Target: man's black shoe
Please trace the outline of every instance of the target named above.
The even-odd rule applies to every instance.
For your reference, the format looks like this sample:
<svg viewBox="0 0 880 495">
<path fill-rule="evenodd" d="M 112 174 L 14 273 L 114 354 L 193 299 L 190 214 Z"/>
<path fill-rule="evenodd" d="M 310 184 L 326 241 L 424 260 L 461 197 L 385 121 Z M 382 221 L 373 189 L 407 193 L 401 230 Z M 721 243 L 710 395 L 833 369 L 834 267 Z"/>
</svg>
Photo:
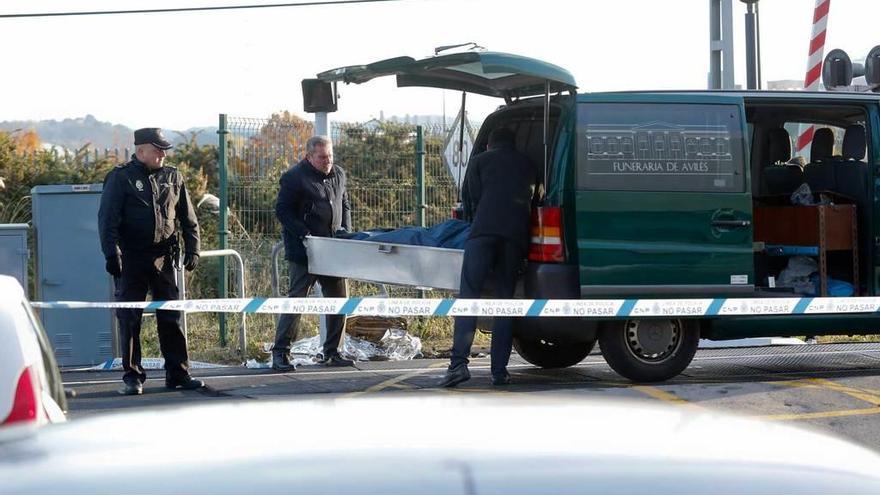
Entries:
<svg viewBox="0 0 880 495">
<path fill-rule="evenodd" d="M 282 353 L 277 353 L 273 352 L 272 361 L 272 369 L 279 372 L 291 372 L 296 370 L 296 366 L 290 362 L 289 356 L 286 352 Z"/>
<path fill-rule="evenodd" d="M 185 390 L 192 390 L 201 388 L 205 386 L 204 382 L 200 380 L 194 379 L 188 375 L 182 378 L 172 379 L 166 378 L 165 384 L 166 388 L 170 389 L 174 389 L 178 387 Z"/>
<path fill-rule="evenodd" d="M 125 383 L 123 388 L 118 390 L 118 393 L 122 395 L 141 395 L 143 392 L 143 387 L 141 383 L 138 382 L 134 383 Z"/>
<path fill-rule="evenodd" d="M 329 353 L 326 355 L 321 355 L 318 360 L 318 363 L 323 364 L 327 366 L 337 367 L 352 366 L 354 365 L 354 361 L 343 358 L 338 352 L 333 353 Z"/>
<path fill-rule="evenodd" d="M 503 375 L 492 375 L 492 384 L 495 386 L 505 386 L 510 384 L 510 374 L 505 374 Z"/>
<path fill-rule="evenodd" d="M 444 378 L 439 384 L 440 387 L 445 388 L 453 387 L 470 379 L 470 374 L 467 366 L 461 366 L 454 369 L 448 369 Z"/>
</svg>

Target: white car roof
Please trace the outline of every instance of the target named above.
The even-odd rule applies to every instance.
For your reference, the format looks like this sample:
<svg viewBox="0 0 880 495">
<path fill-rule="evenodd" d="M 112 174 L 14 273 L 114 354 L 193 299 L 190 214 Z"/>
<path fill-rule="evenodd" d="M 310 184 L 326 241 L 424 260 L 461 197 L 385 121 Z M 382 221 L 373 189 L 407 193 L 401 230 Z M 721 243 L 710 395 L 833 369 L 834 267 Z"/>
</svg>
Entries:
<svg viewBox="0 0 880 495">
<path fill-rule="evenodd" d="M 586 399 L 582 396 L 479 397 L 445 394 L 264 402 L 240 402 L 94 416 L 41 430 L 32 442 L 20 442 L 0 452 L 0 472 L 5 494 L 109 493 L 123 485 L 128 495 L 151 494 L 169 488 L 188 495 L 238 493 L 371 493 L 394 494 L 501 493 L 512 495 L 529 493 L 676 494 L 873 494 L 880 493 L 880 454 L 840 439 L 784 425 L 670 406 L 648 406 L 641 402 Z"/>
<path fill-rule="evenodd" d="M 0 275 L 0 304 L 7 302 L 9 299 L 13 299 L 17 300 L 24 297 L 24 292 L 18 280 L 12 276 L 4 275 Z"/>
</svg>

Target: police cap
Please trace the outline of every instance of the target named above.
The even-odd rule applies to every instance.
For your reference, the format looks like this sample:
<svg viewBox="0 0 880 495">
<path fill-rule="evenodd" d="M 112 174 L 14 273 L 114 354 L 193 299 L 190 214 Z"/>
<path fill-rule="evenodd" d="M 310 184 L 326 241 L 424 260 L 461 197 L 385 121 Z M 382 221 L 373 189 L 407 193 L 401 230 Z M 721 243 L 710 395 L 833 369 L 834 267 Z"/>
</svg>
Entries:
<svg viewBox="0 0 880 495">
<path fill-rule="evenodd" d="M 166 150 L 172 148 L 172 144 L 166 140 L 160 128 L 144 128 L 134 131 L 134 145 L 151 144 L 159 149 Z"/>
</svg>

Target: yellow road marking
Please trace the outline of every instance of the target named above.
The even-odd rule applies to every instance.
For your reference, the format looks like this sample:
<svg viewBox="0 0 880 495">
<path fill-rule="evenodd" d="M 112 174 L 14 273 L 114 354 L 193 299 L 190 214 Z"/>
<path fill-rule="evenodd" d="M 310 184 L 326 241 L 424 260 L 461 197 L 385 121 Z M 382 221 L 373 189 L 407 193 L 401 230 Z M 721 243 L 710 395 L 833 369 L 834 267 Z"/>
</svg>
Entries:
<svg viewBox="0 0 880 495">
<path fill-rule="evenodd" d="M 805 378 L 805 379 L 777 382 L 765 382 L 767 383 L 792 387 L 809 388 L 815 388 L 835 391 L 880 407 L 880 395 L 873 391 L 869 390 L 851 387 L 823 378 Z"/>
<path fill-rule="evenodd" d="M 634 386 L 628 387 L 656 399 L 669 403 L 701 409 L 701 407 L 697 405 L 687 401 L 676 395 L 665 391 L 656 387 L 650 386 L 632 385 Z"/>
<path fill-rule="evenodd" d="M 345 395 L 349 397 L 362 395 L 368 393 L 377 392 L 396 385 L 399 383 L 409 379 L 435 370 L 438 368 L 445 367 L 446 363 L 432 363 L 426 368 L 407 373 L 384 381 L 369 387 L 362 391 L 353 392 Z"/>
<path fill-rule="evenodd" d="M 772 382 L 778 384 L 795 387 L 814 388 L 833 390 L 855 397 L 875 405 L 880 405 L 880 396 L 876 395 L 871 392 L 841 385 L 831 381 L 817 378 L 813 379 L 797 380 L 786 382 Z M 797 413 L 751 416 L 757 419 L 777 421 L 804 420 L 851 416 L 880 414 L 880 407 L 806 413 Z M 629 387 L 651 397 L 668 403 L 700 409 L 704 409 L 703 407 L 687 401 L 676 395 L 655 387 L 634 385 Z"/>
<path fill-rule="evenodd" d="M 454 387 L 452 388 L 448 388 L 438 389 L 438 391 L 442 393 L 459 394 L 497 394 L 510 393 L 506 390 L 502 390 L 483 388 L 462 388 Z"/>
<path fill-rule="evenodd" d="M 402 390 L 411 390 L 417 388 L 413 386 L 408 384 L 402 383 L 397 383 L 389 386 L 388 388 L 392 388 Z"/>
<path fill-rule="evenodd" d="M 880 414 L 880 408 L 869 408 L 844 410 L 806 413 L 798 413 L 756 416 L 751 416 L 754 418 L 764 420 L 777 421 L 798 420 L 827 418 L 864 415 Z"/>
<path fill-rule="evenodd" d="M 823 378 L 809 378 L 807 381 L 814 383 L 823 388 L 839 392 L 850 396 L 877 406 L 880 406 L 880 396 L 864 390 L 862 389 L 846 386 Z"/>
</svg>

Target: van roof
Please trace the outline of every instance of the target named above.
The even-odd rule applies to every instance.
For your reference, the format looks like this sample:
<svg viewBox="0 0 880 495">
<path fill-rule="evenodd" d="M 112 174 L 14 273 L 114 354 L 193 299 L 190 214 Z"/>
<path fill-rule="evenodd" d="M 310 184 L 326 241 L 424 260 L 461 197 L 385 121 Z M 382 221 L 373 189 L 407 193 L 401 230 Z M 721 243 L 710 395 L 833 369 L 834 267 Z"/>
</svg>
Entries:
<svg viewBox="0 0 880 495">
<path fill-rule="evenodd" d="M 825 91 L 795 91 L 773 90 L 634 90 L 630 91 L 613 91 L 582 93 L 577 96 L 588 99 L 605 95 L 650 95 L 687 96 L 698 95 L 702 96 L 739 97 L 746 99 L 772 99 L 811 100 L 838 100 L 861 101 L 880 101 L 880 93 L 835 92 Z"/>
</svg>

